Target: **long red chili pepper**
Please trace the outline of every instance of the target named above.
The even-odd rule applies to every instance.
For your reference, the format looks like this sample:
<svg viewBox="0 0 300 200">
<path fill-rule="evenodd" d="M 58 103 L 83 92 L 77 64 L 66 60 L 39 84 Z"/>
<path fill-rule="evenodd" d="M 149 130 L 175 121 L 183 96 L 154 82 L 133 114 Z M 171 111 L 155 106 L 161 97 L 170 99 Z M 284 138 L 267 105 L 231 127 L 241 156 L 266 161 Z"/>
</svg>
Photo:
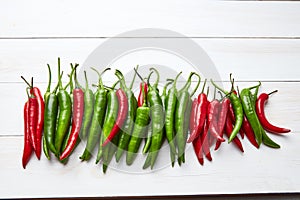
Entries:
<svg viewBox="0 0 300 200">
<path fill-rule="evenodd" d="M 119 113 L 115 124 L 112 129 L 109 135 L 102 145 L 103 147 L 105 146 L 117 135 L 125 120 L 128 112 L 128 104 L 127 97 L 125 93 L 122 89 L 118 89 L 116 92 L 116 93 L 118 100 L 119 107 L 118 109 L 118 113 Z"/>
<path fill-rule="evenodd" d="M 210 152 L 209 141 L 209 137 L 208 133 L 209 129 L 209 125 L 206 120 L 204 125 L 202 134 L 200 135 L 201 137 L 202 145 L 202 149 L 205 156 L 209 161 L 212 161 L 212 158 Z"/>
<path fill-rule="evenodd" d="M 225 128 L 225 132 L 228 138 L 230 138 L 231 132 L 232 134 L 233 126 L 233 122 L 231 118 L 232 117 L 227 117 Z M 234 144 L 242 151 L 240 152 L 244 152 L 242 144 L 238 137 L 235 137 L 233 140 Z"/>
<path fill-rule="evenodd" d="M 265 105 L 267 102 L 270 94 L 271 94 L 278 91 L 277 90 L 268 94 L 264 93 L 260 94 L 256 102 L 256 112 L 260 122 L 261 122 L 261 124 L 265 130 L 271 133 L 277 134 L 281 134 L 290 132 L 291 130 L 286 128 L 282 128 L 271 124 L 267 119 L 265 115 Z"/>
<path fill-rule="evenodd" d="M 244 117 L 241 129 L 243 130 L 246 136 L 252 145 L 256 147 L 257 148 L 259 148 L 259 146 L 256 140 L 255 135 L 251 126 L 246 117 L 245 115 Z"/>
<path fill-rule="evenodd" d="M 39 88 L 35 87 L 33 87 L 30 91 L 30 93 L 34 95 L 36 97 L 37 101 L 37 118 L 36 135 L 36 142 L 35 147 L 36 145 L 35 153 L 38 159 L 40 159 L 41 153 L 41 145 L 42 135 L 44 123 L 44 101 L 40 91 Z"/>
<path fill-rule="evenodd" d="M 224 98 L 220 103 L 219 115 L 218 126 L 218 130 L 220 137 L 224 138 L 223 137 L 223 135 L 226 122 L 228 111 L 230 103 L 230 102 L 229 98 Z M 217 141 L 216 144 L 214 151 L 215 150 L 216 150 L 220 147 L 221 143 L 221 141 Z"/>
<path fill-rule="evenodd" d="M 213 137 L 217 139 L 217 141 L 224 142 L 225 140 L 224 138 L 220 137 L 218 128 L 219 110 L 220 106 L 220 102 L 219 101 L 215 99 L 208 104 L 208 109 L 207 107 L 208 112 L 207 117 L 207 121 L 209 128 L 209 132 Z"/>
<path fill-rule="evenodd" d="M 190 116 L 189 125 L 191 133 L 195 128 L 196 126 L 196 117 L 195 119 L 197 108 L 197 98 L 195 98 L 192 103 Z"/>
<path fill-rule="evenodd" d="M 195 140 L 199 135 L 202 130 L 206 119 L 208 102 L 207 97 L 208 96 L 204 93 L 202 93 L 198 95 L 198 103 L 196 113 L 196 128 L 192 131 L 190 136 L 187 142 L 189 143 Z"/>
<path fill-rule="evenodd" d="M 22 160 L 22 165 L 25 170 L 26 166 L 30 159 L 31 155 L 33 151 L 33 148 L 30 141 L 30 135 L 29 130 L 28 117 L 29 101 L 27 101 L 24 106 L 24 146 Z"/>
<path fill-rule="evenodd" d="M 79 88 L 75 88 L 73 91 L 73 108 L 72 123 L 72 127 L 71 131 L 67 144 L 66 148 L 65 148 L 60 157 L 60 160 L 63 160 L 69 156 L 73 150 L 76 145 L 77 139 L 78 141 L 79 134 L 81 127 L 83 118 L 84 110 L 84 92 Z"/>
<path fill-rule="evenodd" d="M 147 97 L 148 87 L 147 83 L 143 82 L 141 83 L 140 84 L 140 92 L 138 98 L 138 107 L 144 106 L 143 105 L 145 96 L 146 97 Z M 144 91 L 144 96 L 143 93 L 143 89 Z"/>
<path fill-rule="evenodd" d="M 36 97 L 32 95 L 31 95 L 28 100 L 29 107 L 28 108 L 28 124 L 30 139 L 33 148 L 36 152 L 37 146 L 36 148 L 37 140 L 36 134 L 37 120 L 38 102 Z"/>
</svg>

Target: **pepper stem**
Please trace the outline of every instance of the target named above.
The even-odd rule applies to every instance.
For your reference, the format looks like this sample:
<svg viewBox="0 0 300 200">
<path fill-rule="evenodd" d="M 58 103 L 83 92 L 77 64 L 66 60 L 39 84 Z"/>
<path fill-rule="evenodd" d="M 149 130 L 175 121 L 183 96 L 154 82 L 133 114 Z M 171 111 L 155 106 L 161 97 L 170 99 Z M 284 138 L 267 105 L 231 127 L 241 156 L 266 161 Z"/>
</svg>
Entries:
<svg viewBox="0 0 300 200">
<path fill-rule="evenodd" d="M 210 81 L 214 87 L 215 87 L 219 90 L 226 95 L 230 93 L 228 92 L 227 92 L 219 86 L 217 85 L 216 84 L 211 78 Z"/>
<path fill-rule="evenodd" d="M 195 73 L 193 74 L 196 75 L 198 77 L 198 81 L 197 84 L 194 89 L 191 93 L 191 96 L 193 96 L 197 90 L 200 84 L 201 80 L 201 78 L 199 74 Z"/>
<path fill-rule="evenodd" d="M 166 91 L 168 86 L 174 82 L 174 80 L 170 79 L 168 79 L 168 82 L 164 85 L 162 95 L 166 95 Z"/>
<path fill-rule="evenodd" d="M 136 73 L 142 82 L 145 83 L 145 81 L 143 77 L 139 74 L 137 70 L 138 70 L 138 68 L 134 68 L 135 73 Z"/>
<path fill-rule="evenodd" d="M 134 73 L 134 75 L 129 88 L 131 89 L 129 90 L 131 90 L 135 81 L 136 75 L 138 73 Z M 139 67 L 139 64 L 138 66 L 137 64 L 135 72 L 136 71 L 137 71 Z M 134 69 L 135 69 L 135 68 L 134 67 Z"/>
<path fill-rule="evenodd" d="M 277 90 L 275 90 L 267 94 L 269 95 L 273 94 L 279 91 Z"/>
<path fill-rule="evenodd" d="M 59 83 L 57 83 L 53 91 L 51 92 L 55 94 L 56 93 L 59 86 Z M 59 77 L 62 77 L 64 72 L 62 71 Z"/>
<path fill-rule="evenodd" d="M 201 93 L 204 93 L 205 85 L 206 85 L 207 79 L 205 79 L 202 89 Z"/>
<path fill-rule="evenodd" d="M 157 69 L 153 68 L 150 68 L 150 70 L 154 72 L 157 76 L 157 78 L 153 85 L 154 88 L 157 88 L 158 86 L 159 81 L 160 79 L 160 75 Z"/>
<path fill-rule="evenodd" d="M 179 77 L 182 73 L 182 71 L 180 71 L 177 75 L 174 80 L 173 84 L 172 88 L 173 86 L 173 89 L 177 89 L 176 88 L 177 81 Z"/>
<path fill-rule="evenodd" d="M 148 75 L 147 82 L 148 87 L 151 87 L 150 82 L 151 74 L 152 76 L 153 72 L 152 70 L 151 73 Z"/>
<path fill-rule="evenodd" d="M 31 84 L 22 76 L 21 77 L 28 86 L 29 87 L 31 88 Z"/>
<path fill-rule="evenodd" d="M 98 89 L 103 88 L 104 88 L 103 82 L 102 81 L 102 77 L 103 73 L 104 73 L 109 70 L 111 70 L 111 68 L 107 68 L 105 69 L 100 73 L 96 68 L 92 67 L 90 68 L 93 70 L 98 74 L 99 80 L 98 87 L 99 85 Z"/>
<path fill-rule="evenodd" d="M 118 78 L 120 82 L 122 89 L 126 90 L 127 88 L 125 81 L 125 77 L 124 76 L 120 70 L 116 69 L 115 74 Z"/>
<path fill-rule="evenodd" d="M 48 92 L 50 92 L 51 82 L 52 77 L 51 73 L 51 69 L 49 64 L 47 64 L 49 76 L 48 84 L 46 92 L 50 93 Z"/>
<path fill-rule="evenodd" d="M 207 88 L 207 95 L 206 93 L 207 97 L 209 94 L 209 85 Z"/>
<path fill-rule="evenodd" d="M 60 77 L 60 72 L 61 74 L 60 69 L 61 71 L 60 61 L 60 57 L 58 57 L 58 76 L 59 80 L 58 81 L 59 85 L 59 89 L 62 90 L 63 90 L 61 78 L 63 77 Z"/>
<path fill-rule="evenodd" d="M 74 68 L 74 72 L 75 86 L 77 88 L 83 89 L 82 85 L 80 84 L 77 78 L 77 68 L 79 65 L 80 64 L 75 64 Z"/>
<path fill-rule="evenodd" d="M 87 76 L 87 72 L 84 70 L 85 84 L 85 89 L 86 91 L 90 88 L 89 87 Z"/>
</svg>

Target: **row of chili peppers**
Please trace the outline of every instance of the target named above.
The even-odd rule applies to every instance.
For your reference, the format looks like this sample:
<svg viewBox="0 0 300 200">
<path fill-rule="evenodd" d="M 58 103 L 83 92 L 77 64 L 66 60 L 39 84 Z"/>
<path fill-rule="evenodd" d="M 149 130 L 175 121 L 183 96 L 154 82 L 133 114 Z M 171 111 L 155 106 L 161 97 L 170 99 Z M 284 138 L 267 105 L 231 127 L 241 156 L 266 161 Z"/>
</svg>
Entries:
<svg viewBox="0 0 300 200">
<path fill-rule="evenodd" d="M 243 138 L 244 134 L 257 149 L 262 142 L 270 147 L 279 148 L 280 146 L 271 140 L 264 130 L 279 134 L 289 132 L 290 130 L 273 126 L 267 120 L 264 114 L 264 107 L 269 95 L 264 93 L 257 98 L 258 89 L 260 85 L 243 89 L 239 95 L 235 92 L 232 79 L 232 88 L 228 93 L 211 81 L 214 86 L 226 95 L 220 100 L 215 99 L 210 102 L 204 92 L 206 80 L 204 82 L 202 91 L 195 100 L 191 100 L 200 85 L 201 77 L 195 72 L 190 73 L 186 83 L 181 89 L 177 90 L 176 84 L 181 72 L 173 79 L 167 79 L 167 83 L 163 88 L 162 94 L 159 93 L 158 85 L 160 80 L 159 72 L 154 68 L 150 68 L 150 73 L 146 80 L 137 72 L 139 67 L 135 68 L 135 75 L 129 87 L 126 86 L 124 77 L 120 70 L 114 71 L 119 80 L 110 87 L 103 85 L 102 76 L 109 68 L 99 72 L 94 68 L 99 77 L 96 93 L 90 90 L 86 72 L 84 72 L 86 82 L 84 88 L 79 84 L 76 74 L 77 64 L 71 66 L 72 70 L 69 75 L 70 81 L 64 88 L 61 80 L 63 73 L 60 69 L 60 59 L 58 59 L 58 83 L 51 93 L 51 70 L 49 64 L 49 80 L 47 90 L 43 98 L 39 89 L 33 86 L 33 79 L 30 84 L 22 77 L 28 85 L 28 99 L 24 107 L 24 147 L 22 163 L 24 168 L 28 162 L 33 151 L 40 160 L 42 144 L 45 156 L 50 160 L 50 151 L 64 164 L 81 140 L 86 140 L 86 147 L 80 158 L 84 162 L 90 159 L 95 148 L 98 144 L 98 152 L 96 158 L 96 163 L 102 161 L 104 173 L 115 154 L 117 163 L 126 151 L 126 164 L 132 165 L 144 138 L 145 142 L 142 152 L 147 155 L 143 168 L 154 167 L 159 151 L 165 139 L 167 140 L 170 148 L 170 155 L 171 165 L 175 166 L 176 158 L 179 165 L 185 162 L 185 151 L 186 143 L 192 142 L 195 152 L 200 164 L 203 164 L 203 154 L 208 160 L 212 160 L 209 147 L 216 143 L 215 150 L 224 142 L 223 133 L 243 152 L 242 142 L 236 136 L 239 132 Z M 137 74 L 141 80 L 139 97 L 135 98 L 132 88 Z M 197 84 L 191 93 L 189 92 L 193 75 L 198 78 Z M 152 84 L 148 83 L 153 73 L 157 76 L 156 81 Z M 249 91 L 255 89 L 254 95 Z M 121 88 L 115 88 L 119 83 Z M 69 87 L 69 92 L 65 91 Z"/>
</svg>

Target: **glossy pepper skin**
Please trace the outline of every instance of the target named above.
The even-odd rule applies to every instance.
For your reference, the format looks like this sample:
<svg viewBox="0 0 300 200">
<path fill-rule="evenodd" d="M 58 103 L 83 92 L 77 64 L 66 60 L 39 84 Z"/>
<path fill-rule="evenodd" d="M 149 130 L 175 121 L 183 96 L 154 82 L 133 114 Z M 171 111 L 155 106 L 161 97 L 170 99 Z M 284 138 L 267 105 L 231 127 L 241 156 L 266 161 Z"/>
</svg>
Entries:
<svg viewBox="0 0 300 200">
<path fill-rule="evenodd" d="M 261 124 L 265 130 L 271 133 L 277 134 L 281 134 L 290 132 L 291 130 L 286 128 L 282 128 L 274 125 L 270 123 L 267 119 L 265 115 L 265 104 L 267 103 L 270 94 L 262 93 L 258 98 L 256 101 L 255 107 L 258 118 Z M 276 92 L 278 91 L 273 91 Z"/>
<path fill-rule="evenodd" d="M 36 151 L 37 147 L 36 129 L 37 125 L 37 121 L 38 103 L 37 98 L 33 96 L 30 96 L 28 100 L 29 107 L 28 108 L 28 124 L 30 139 L 31 143 L 33 147 L 34 151 Z"/>
<path fill-rule="evenodd" d="M 148 87 L 147 83 L 143 82 L 141 82 L 140 85 L 140 91 L 138 97 L 138 101 L 137 106 L 139 107 L 143 106 L 145 100 L 147 96 L 148 88 Z M 142 91 L 144 91 L 145 95 L 144 97 Z"/>
<path fill-rule="evenodd" d="M 226 141 L 221 137 L 220 138 L 218 124 L 219 117 L 219 113 L 220 103 L 219 101 L 215 99 L 208 104 L 208 109 L 207 107 L 208 112 L 208 116 L 209 130 L 210 134 L 218 141 L 222 142 Z"/>
<path fill-rule="evenodd" d="M 233 122 L 231 118 L 229 117 L 227 117 L 225 127 L 225 132 L 228 138 L 230 138 L 231 134 L 232 134 L 233 126 Z M 236 137 L 233 139 L 233 143 L 239 148 L 241 152 L 244 152 L 242 144 L 238 137 Z"/>
<path fill-rule="evenodd" d="M 88 137 L 88 133 L 90 129 L 91 124 L 94 111 L 94 107 L 95 99 L 93 92 L 89 87 L 86 70 L 85 72 L 84 70 L 85 81 L 84 98 L 84 113 L 83 117 L 82 126 L 80 133 L 80 135 L 82 139 L 86 139 Z"/>
<path fill-rule="evenodd" d="M 242 126 L 242 130 L 243 129 L 246 136 L 252 145 L 256 147 L 257 148 L 259 148 L 259 144 L 258 146 L 257 142 L 255 138 L 255 135 L 252 128 L 247 119 L 245 115 L 244 117 Z"/>
<path fill-rule="evenodd" d="M 81 126 L 83 117 L 84 109 L 84 95 L 83 91 L 79 88 L 77 88 L 73 90 L 73 107 L 72 126 L 70 135 L 66 146 L 60 157 L 60 160 L 64 160 L 65 159 L 69 156 L 75 147 L 76 144 L 78 139 L 80 130 L 81 130 Z"/>
<path fill-rule="evenodd" d="M 175 161 L 175 157 L 177 153 L 176 151 L 175 140 L 175 112 L 177 101 L 178 94 L 177 91 L 176 84 L 179 77 L 182 73 L 183 72 L 179 72 L 174 80 L 172 87 L 168 90 L 168 94 L 167 95 L 165 105 L 165 125 L 166 137 L 170 147 L 170 156 L 172 168 L 174 165 Z"/>
<path fill-rule="evenodd" d="M 125 120 L 123 123 L 122 127 L 120 127 L 121 129 L 120 137 L 118 143 L 118 147 L 115 157 L 116 155 L 116 160 L 118 163 L 125 150 L 127 150 L 128 146 L 131 136 L 134 124 L 134 120 L 136 115 L 137 103 L 137 101 L 130 87 L 128 88 L 125 83 L 125 79 L 121 71 L 117 70 L 115 74 L 118 78 L 120 82 L 122 90 L 126 93 L 125 94 L 127 102 L 127 115 L 125 116 Z M 130 84 L 132 86 L 135 80 L 135 75 Z"/>
<path fill-rule="evenodd" d="M 25 170 L 27 164 L 29 161 L 33 151 L 33 148 L 30 141 L 29 125 L 28 122 L 28 116 L 29 102 L 27 101 L 24 106 L 24 140 L 24 146 L 22 160 L 22 165 Z"/>
<path fill-rule="evenodd" d="M 102 73 L 99 73 L 96 69 L 92 68 L 95 72 L 96 71 L 99 77 L 99 81 L 98 88 L 95 94 L 95 99 L 94 106 L 93 110 L 94 110 L 90 127 L 86 146 L 84 151 L 80 158 L 82 161 L 86 161 L 90 159 L 92 153 L 103 131 L 103 126 L 107 103 L 107 90 L 104 88 L 101 76 L 102 76 L 102 74 L 108 70 L 110 70 L 110 68 L 106 68 Z"/>
<path fill-rule="evenodd" d="M 178 153 L 178 164 L 180 165 L 185 162 L 185 148 L 187 140 L 187 136 L 188 132 L 189 122 L 188 120 L 190 116 L 191 106 L 192 104 L 191 97 L 196 91 L 200 83 L 201 79 L 199 75 L 194 72 L 191 72 L 186 83 L 183 87 L 178 93 L 179 93 L 178 102 L 176 106 L 175 113 L 175 123 L 176 141 Z M 188 90 L 190 87 L 191 83 L 191 79 L 194 75 L 198 77 L 198 82 L 191 94 L 190 94 Z"/>
</svg>

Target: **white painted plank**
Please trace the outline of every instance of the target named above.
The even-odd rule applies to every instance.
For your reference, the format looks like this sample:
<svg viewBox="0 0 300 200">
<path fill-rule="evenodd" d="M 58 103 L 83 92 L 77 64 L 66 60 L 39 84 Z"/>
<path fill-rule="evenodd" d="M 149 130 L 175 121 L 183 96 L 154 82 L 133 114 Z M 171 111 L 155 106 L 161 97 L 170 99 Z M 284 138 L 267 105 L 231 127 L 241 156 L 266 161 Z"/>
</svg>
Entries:
<svg viewBox="0 0 300 200">
<path fill-rule="evenodd" d="M 290 128 L 295 132 L 300 132 L 299 120 L 300 114 L 300 109 L 299 104 L 300 98 L 299 94 L 300 82 L 263 82 L 260 92 L 270 92 L 276 89 L 279 90 L 278 94 L 274 94 L 271 98 L 267 107 L 266 108 L 267 116 L 268 114 L 270 120 L 276 124 Z M 6 84 L 0 84 L 0 89 L 2 96 L 0 107 L 1 112 L 3 113 L 1 119 L 2 121 L 0 129 L 0 135 L 23 135 L 23 106 L 27 98 L 25 91 L 26 86 L 23 84 L 14 84 L 8 83 Z M 240 88 L 250 86 L 254 84 L 254 82 L 239 82 L 238 84 Z M 45 84 L 41 84 L 42 93 L 46 92 L 45 91 Z M 229 89 L 229 83 L 226 83 L 227 87 Z M 134 89 L 137 91 L 138 90 L 137 85 Z"/>
<path fill-rule="evenodd" d="M 296 37 L 300 35 L 300 15 L 299 10 L 300 6 L 300 2 L 265 2 L 249 1 L 245 2 L 241 1 L 199 1 L 195 0 L 181 1 L 163 1 L 155 0 L 147 3 L 135 0 L 125 2 L 120 0 L 106 1 L 87 1 L 83 2 L 75 1 L 57 1 L 42 2 L 34 0 L 26 1 L 8 0 L 1 3 L 0 12 L 0 24 L 1 30 L 0 37 L 111 37 L 129 30 L 144 28 L 159 28 L 172 30 L 183 34 L 190 37 Z"/>
<path fill-rule="evenodd" d="M 299 131 L 286 137 L 280 137 L 270 136 L 282 145 L 282 149 L 276 150 L 263 146 L 258 150 L 244 140 L 243 144 L 246 152 L 242 155 L 232 144 L 224 143 L 217 152 L 212 152 L 213 160 L 210 164 L 206 159 L 203 167 L 198 164 L 191 145 L 187 145 L 186 162 L 181 168 L 177 164 L 173 169 L 167 164 L 169 156 L 168 148 L 164 148 L 160 153 L 156 165 L 162 167 L 153 171 L 141 169 L 145 158 L 141 154 L 130 168 L 126 166 L 124 158 L 117 165 L 113 159 L 107 174 L 103 175 L 101 166 L 94 164 L 95 157 L 89 163 L 81 162 L 78 158 L 81 154 L 83 149 L 81 145 L 75 150 L 67 165 L 63 165 L 53 158 L 49 162 L 43 155 L 40 161 L 32 157 L 25 171 L 21 165 L 23 137 L 0 137 L 0 144 L 0 187 L 5 189 L 1 191 L 1 198 L 42 197 L 80 197 L 123 196 L 174 195 L 213 194 L 259 193 L 294 192 L 300 192 L 300 177 L 298 172 L 300 161 L 297 157 L 299 153 L 298 145 L 300 141 Z"/>
<path fill-rule="evenodd" d="M 238 80 L 243 80 L 247 81 L 256 80 L 285 80 L 294 80 L 298 81 L 300 76 L 300 40 L 294 40 L 246 39 L 193 39 L 208 55 L 214 64 L 222 80 L 228 80 L 228 74 L 232 72 Z M 21 82 L 20 75 L 27 77 L 34 76 L 37 82 L 46 82 L 47 78 L 47 69 L 46 64 L 48 63 L 56 70 L 57 57 L 61 57 L 63 71 L 69 71 L 69 62 L 84 63 L 88 57 L 99 45 L 103 45 L 108 40 L 102 39 L 18 39 L 12 40 L 8 40 L 0 40 L 0 82 Z M 156 48 L 151 49 L 146 49 L 131 52 L 121 56 L 112 52 L 111 55 L 116 56 L 111 61 L 115 67 L 130 68 L 138 64 L 143 65 L 147 65 L 154 64 L 167 66 L 171 68 L 184 68 L 190 65 L 181 57 L 175 54 L 163 52 Z M 176 44 L 182 39 L 171 39 L 152 39 L 159 43 L 167 42 Z M 123 42 L 129 41 L 130 43 L 136 39 L 116 39 Z M 206 70 L 205 66 L 200 66 L 202 70 Z M 110 49 L 108 50 L 106 55 L 110 55 Z M 56 78 L 56 73 L 54 70 L 54 81 Z M 104 56 L 102 53 L 99 57 Z"/>
</svg>

